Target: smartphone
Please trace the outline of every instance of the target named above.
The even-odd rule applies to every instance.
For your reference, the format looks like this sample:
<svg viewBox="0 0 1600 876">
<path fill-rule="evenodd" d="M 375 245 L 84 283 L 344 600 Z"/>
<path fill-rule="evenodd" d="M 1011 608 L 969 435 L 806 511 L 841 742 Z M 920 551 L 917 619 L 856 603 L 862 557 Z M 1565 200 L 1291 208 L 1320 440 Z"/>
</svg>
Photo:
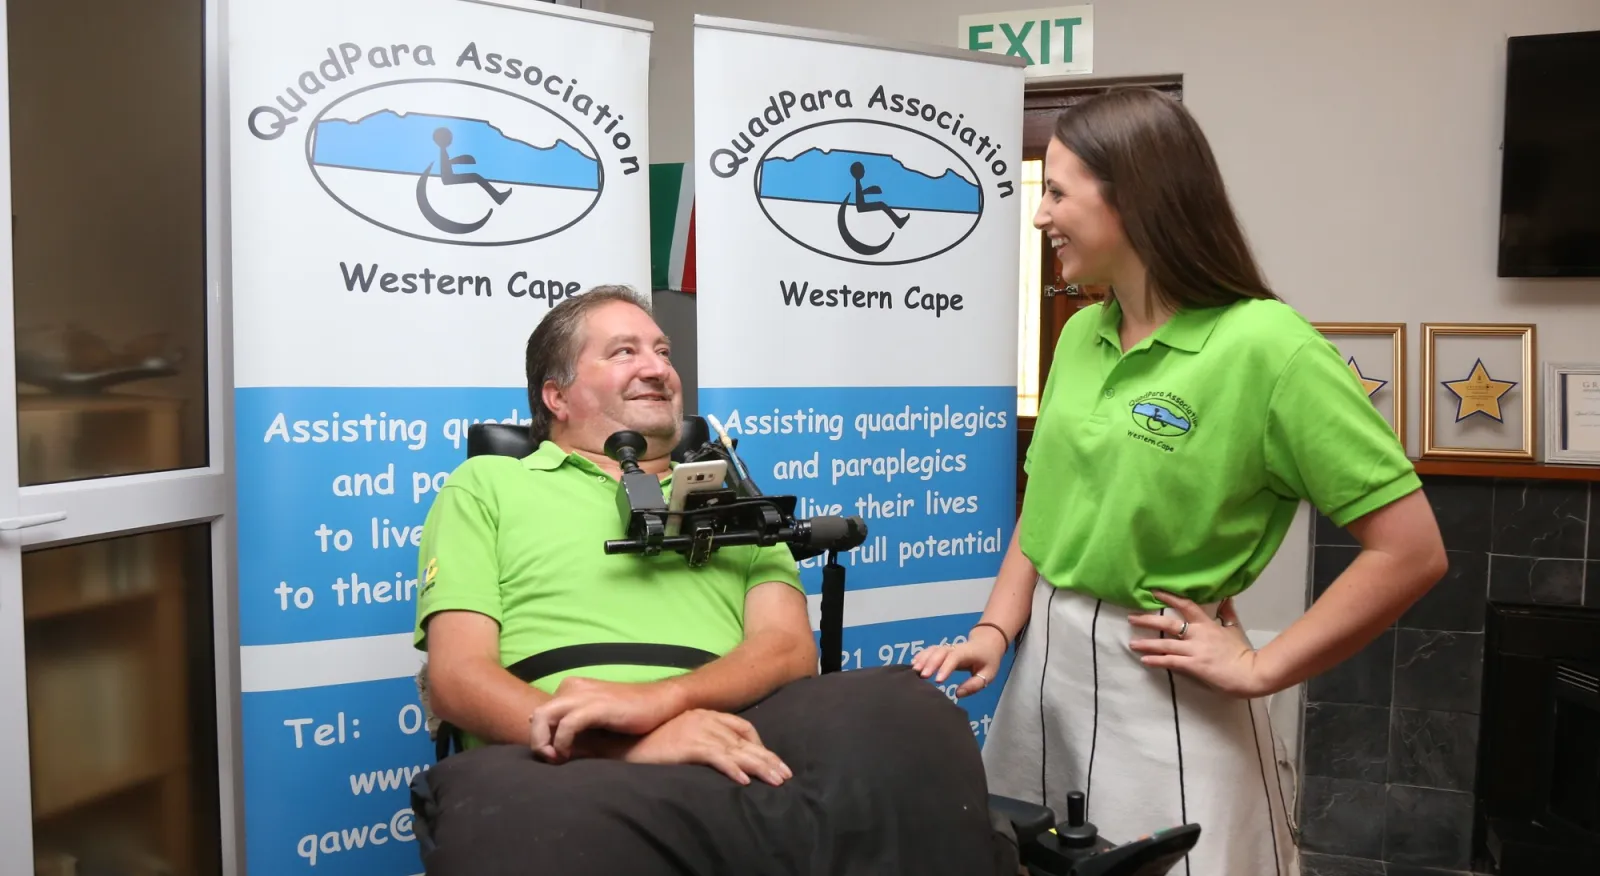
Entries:
<svg viewBox="0 0 1600 876">
<path fill-rule="evenodd" d="M 669 537 L 678 535 L 681 524 L 681 512 L 685 510 L 688 498 L 695 493 L 717 490 L 722 488 L 726 474 L 727 464 L 725 460 L 719 459 L 681 464 L 674 468 L 672 477 L 673 481 L 668 504 L 668 515 L 664 534 Z"/>
</svg>

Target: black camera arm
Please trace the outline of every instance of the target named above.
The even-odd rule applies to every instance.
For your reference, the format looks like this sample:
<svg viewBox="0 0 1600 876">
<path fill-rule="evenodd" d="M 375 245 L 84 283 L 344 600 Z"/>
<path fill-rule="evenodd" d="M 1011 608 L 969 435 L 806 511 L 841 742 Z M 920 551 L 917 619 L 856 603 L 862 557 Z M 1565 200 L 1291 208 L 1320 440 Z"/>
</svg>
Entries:
<svg viewBox="0 0 1600 876">
<path fill-rule="evenodd" d="M 866 542 L 868 527 L 859 517 L 823 516 L 795 519 L 796 496 L 763 496 L 734 450 L 732 440 L 721 443 L 709 440 L 684 454 L 684 462 L 718 459 L 727 461 L 728 481 L 733 488 L 697 493 L 691 500 L 696 506 L 677 513 L 667 510 L 657 478 L 638 469 L 637 456 L 645 447 L 644 437 L 632 432 L 619 432 L 609 437 L 604 450 L 621 465 L 623 473 L 617 499 L 627 537 L 605 541 L 606 554 L 633 553 L 654 556 L 665 550 L 682 553 L 692 567 L 703 565 L 717 548 L 729 546 L 787 544 L 797 563 L 826 553 L 821 592 L 821 671 L 839 671 L 841 664 L 845 571 L 838 556 Z M 670 514 L 681 514 L 680 535 L 668 536 L 664 533 Z"/>
<path fill-rule="evenodd" d="M 645 447 L 645 439 L 637 433 L 626 431 L 613 434 L 605 443 L 605 452 L 619 462 L 623 472 L 616 502 L 628 536 L 605 541 L 606 554 L 634 553 L 654 556 L 665 550 L 684 554 L 692 566 L 702 565 L 717 548 L 740 545 L 789 545 L 798 562 L 826 552 L 835 554 L 853 549 L 866 541 L 867 527 L 858 517 L 823 516 L 797 519 L 793 514 L 798 500 L 793 496 L 768 496 L 760 493 L 730 448 L 711 440 L 683 455 L 686 462 L 714 459 L 726 460 L 730 486 L 693 495 L 692 506 L 676 513 L 667 509 L 657 477 L 639 469 L 637 456 Z M 668 518 L 674 514 L 681 514 L 680 536 L 665 535 Z"/>
</svg>

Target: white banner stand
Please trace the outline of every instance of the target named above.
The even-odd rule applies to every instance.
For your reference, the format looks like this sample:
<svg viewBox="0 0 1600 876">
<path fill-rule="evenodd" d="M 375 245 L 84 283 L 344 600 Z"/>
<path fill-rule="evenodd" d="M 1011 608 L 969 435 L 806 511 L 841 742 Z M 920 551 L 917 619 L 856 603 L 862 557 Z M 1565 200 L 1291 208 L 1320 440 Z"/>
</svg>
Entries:
<svg viewBox="0 0 1600 876">
<path fill-rule="evenodd" d="M 528 422 L 524 359 L 527 337 L 553 304 L 601 283 L 627 283 L 648 292 L 648 74 L 651 23 L 525 0 L 486 3 L 439 0 L 245 0 L 229 3 L 229 127 L 238 538 L 238 624 L 246 861 L 250 874 L 412 874 L 421 871 L 407 785 L 434 758 L 413 678 L 422 656 L 413 649 L 420 525 L 445 476 L 465 459 L 465 427 L 481 420 Z"/>
<path fill-rule="evenodd" d="M 797 515 L 858 515 L 870 526 L 868 541 L 842 559 L 847 574 L 842 663 L 845 670 L 907 662 L 924 646 L 961 640 L 982 608 L 1014 528 L 1016 501 L 1016 384 L 1023 68 L 1019 58 L 701 16 L 695 19 L 695 136 L 700 408 L 728 426 L 763 493 L 800 496 Z M 1002 684 L 962 701 L 981 743 Z M 808 593 L 819 593 L 822 557 L 802 569 Z"/>
</svg>

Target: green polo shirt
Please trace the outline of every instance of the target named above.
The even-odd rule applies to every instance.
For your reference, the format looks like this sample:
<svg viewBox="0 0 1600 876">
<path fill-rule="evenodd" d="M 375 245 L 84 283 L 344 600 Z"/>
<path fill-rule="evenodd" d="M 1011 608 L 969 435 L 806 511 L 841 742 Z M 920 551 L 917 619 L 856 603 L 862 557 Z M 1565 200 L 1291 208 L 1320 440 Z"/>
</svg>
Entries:
<svg viewBox="0 0 1600 876">
<path fill-rule="evenodd" d="M 1020 525 L 1022 549 L 1048 582 L 1130 608 L 1161 609 L 1150 591 L 1165 590 L 1204 604 L 1237 594 L 1253 584 L 1278 549 L 1303 499 L 1341 526 L 1419 489 L 1421 483 L 1401 444 L 1334 346 L 1288 305 L 1272 300 L 1245 300 L 1227 306 L 1183 311 L 1123 355 L 1119 338 L 1120 310 L 1115 301 L 1085 308 L 1071 318 L 1060 334 L 1025 463 L 1028 479 Z"/>
<path fill-rule="evenodd" d="M 615 501 L 619 483 L 590 460 L 547 441 L 525 458 L 473 456 L 453 472 L 431 507 L 424 524 L 419 559 L 420 592 L 413 645 L 426 651 L 426 621 L 436 612 L 456 609 L 480 613 L 500 623 L 500 661 L 505 667 L 536 653 L 568 645 L 599 643 L 655 643 L 687 646 L 722 655 L 743 641 L 745 593 L 761 583 L 776 581 L 801 589 L 797 566 L 787 546 L 731 546 L 718 549 L 704 566 L 693 568 L 675 551 L 648 558 L 637 554 L 605 554 L 604 541 L 626 537 Z M 587 667 L 538 679 L 534 686 L 551 693 L 568 674 L 622 682 L 645 682 L 680 674 L 682 669 L 625 665 Z M 670 489 L 670 473 L 662 482 L 664 496 Z"/>
</svg>

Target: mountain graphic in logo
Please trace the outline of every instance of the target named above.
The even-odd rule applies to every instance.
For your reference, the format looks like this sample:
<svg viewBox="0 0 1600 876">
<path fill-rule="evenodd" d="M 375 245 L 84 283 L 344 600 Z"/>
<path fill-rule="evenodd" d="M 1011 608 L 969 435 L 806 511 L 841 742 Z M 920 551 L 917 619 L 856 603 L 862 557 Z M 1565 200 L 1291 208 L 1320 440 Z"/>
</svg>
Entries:
<svg viewBox="0 0 1600 876">
<path fill-rule="evenodd" d="M 1165 437 L 1173 437 L 1186 434 L 1192 426 L 1189 421 L 1161 405 L 1146 402 L 1142 402 L 1133 406 L 1132 411 L 1134 422 L 1146 431 L 1152 434 Z"/>
<path fill-rule="evenodd" d="M 794 159 L 773 158 L 763 162 L 760 197 L 764 198 L 837 204 L 854 198 L 855 168 L 860 166 L 862 181 L 871 180 L 871 186 L 879 189 L 872 197 L 887 209 L 900 211 L 925 210 L 955 213 L 978 214 L 981 208 L 981 191 L 977 186 L 949 169 L 936 178 L 908 169 L 893 156 L 850 151 L 826 152 L 813 147 Z"/>
<path fill-rule="evenodd" d="M 331 104 L 313 121 L 307 136 L 307 160 L 315 177 L 335 200 L 355 214 L 383 228 L 411 237 L 467 245 L 504 245 L 541 239 L 571 226 L 591 212 L 603 189 L 604 174 L 592 144 L 580 130 L 548 108 L 519 95 L 475 83 L 449 80 L 407 80 L 362 88 Z"/>
<path fill-rule="evenodd" d="M 491 182 L 599 191 L 599 163 L 561 140 L 542 148 L 508 137 L 492 125 L 482 120 L 419 114 L 401 116 L 388 109 L 353 123 L 341 120 L 323 120 L 317 124 L 312 162 L 318 166 L 416 175 L 422 167 L 437 177 L 440 159 L 436 133 L 442 129 L 449 131 L 452 151 L 473 156 L 472 171 Z"/>
<path fill-rule="evenodd" d="M 804 248 L 850 263 L 890 265 L 912 263 L 936 256 L 957 246 L 976 228 L 984 208 L 983 192 L 970 165 L 946 143 L 911 128 L 870 120 L 841 120 L 802 127 L 779 140 L 762 156 L 755 179 L 755 194 L 764 213 L 777 229 Z"/>
</svg>

